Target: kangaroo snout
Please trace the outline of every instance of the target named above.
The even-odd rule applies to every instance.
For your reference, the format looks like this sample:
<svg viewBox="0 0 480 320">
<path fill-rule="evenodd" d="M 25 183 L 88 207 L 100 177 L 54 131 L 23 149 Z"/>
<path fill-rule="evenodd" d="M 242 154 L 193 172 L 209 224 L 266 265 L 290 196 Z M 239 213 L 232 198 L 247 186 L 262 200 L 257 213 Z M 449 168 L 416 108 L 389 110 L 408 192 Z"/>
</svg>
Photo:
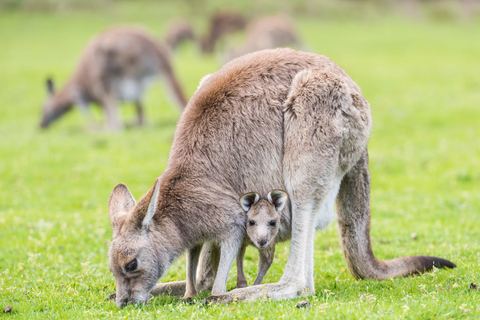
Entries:
<svg viewBox="0 0 480 320">
<path fill-rule="evenodd" d="M 117 295 L 116 301 L 117 307 L 122 308 L 127 305 L 128 301 L 129 301 L 129 297 L 126 295 L 121 296 Z"/>
<path fill-rule="evenodd" d="M 136 304 L 146 304 L 148 302 L 148 298 L 147 298 L 143 296 L 131 295 L 129 301 L 129 303 L 133 305 Z"/>
<path fill-rule="evenodd" d="M 136 304 L 145 304 L 149 301 L 146 297 L 138 295 L 133 293 L 133 294 L 128 295 L 124 295 L 116 299 L 116 301 L 117 307 L 122 308 L 129 304 L 135 305 Z"/>
<path fill-rule="evenodd" d="M 46 119 L 44 119 L 40 122 L 39 126 L 41 129 L 45 129 L 47 128 L 49 124 Z"/>
<path fill-rule="evenodd" d="M 258 247 L 262 248 L 266 246 L 267 242 L 267 238 L 259 238 L 261 239 L 257 239 L 257 241 Z"/>
</svg>

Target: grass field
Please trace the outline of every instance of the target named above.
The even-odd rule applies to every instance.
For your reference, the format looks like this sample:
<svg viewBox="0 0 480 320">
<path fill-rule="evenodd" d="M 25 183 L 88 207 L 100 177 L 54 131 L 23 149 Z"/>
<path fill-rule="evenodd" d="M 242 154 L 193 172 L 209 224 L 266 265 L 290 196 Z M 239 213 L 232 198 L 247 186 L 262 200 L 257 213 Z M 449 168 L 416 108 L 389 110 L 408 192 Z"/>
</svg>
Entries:
<svg viewBox="0 0 480 320">
<path fill-rule="evenodd" d="M 146 102 L 149 124 L 142 128 L 132 128 L 118 134 L 91 129 L 79 112 L 75 110 L 46 131 L 39 131 L 40 107 L 45 97 L 44 79 L 52 74 L 60 85 L 68 78 L 86 41 L 96 32 L 115 23 L 141 23 L 160 36 L 171 12 L 156 4 L 147 10 L 139 6 L 123 6 L 112 12 L 22 13 L 0 13 L 0 307 L 13 306 L 12 314 L 1 314 L 1 318 L 182 318 L 202 319 L 213 318 L 236 319 L 246 318 L 289 319 L 295 318 L 480 319 L 480 291 L 470 291 L 470 282 L 480 284 L 480 23 L 408 21 L 386 17 L 367 21 L 352 22 L 306 18 L 297 20 L 299 31 L 312 50 L 330 57 L 351 75 L 371 103 L 374 125 L 369 147 L 372 178 L 372 241 L 375 254 L 382 259 L 418 254 L 442 256 L 455 262 L 459 268 L 452 270 L 439 270 L 420 276 L 384 281 L 356 281 L 349 274 L 340 248 L 335 224 L 317 233 L 314 274 L 317 294 L 308 298 L 312 306 L 308 309 L 295 309 L 296 301 L 242 303 L 204 307 L 200 302 L 203 294 L 193 306 L 167 297 L 154 298 L 147 306 L 129 306 L 120 310 L 105 297 L 115 291 L 114 279 L 108 268 L 107 252 L 111 234 L 106 205 L 110 192 L 116 183 L 125 182 L 137 199 L 144 194 L 164 169 L 179 113 L 164 96 L 164 87 L 157 83 L 148 93 Z M 203 57 L 187 45 L 174 58 L 174 66 L 188 95 L 193 94 L 201 77 L 220 68 L 215 57 Z M 274 263 L 264 282 L 278 282 L 288 256 L 288 244 L 278 246 Z M 256 276 L 257 253 L 251 247 L 247 252 L 245 267 L 250 284 Z M 185 279 L 183 256 L 170 269 L 162 281 Z M 122 108 L 125 121 L 134 120 L 133 107 Z M 229 290 L 235 286 L 236 271 L 233 266 L 229 280 Z"/>
</svg>

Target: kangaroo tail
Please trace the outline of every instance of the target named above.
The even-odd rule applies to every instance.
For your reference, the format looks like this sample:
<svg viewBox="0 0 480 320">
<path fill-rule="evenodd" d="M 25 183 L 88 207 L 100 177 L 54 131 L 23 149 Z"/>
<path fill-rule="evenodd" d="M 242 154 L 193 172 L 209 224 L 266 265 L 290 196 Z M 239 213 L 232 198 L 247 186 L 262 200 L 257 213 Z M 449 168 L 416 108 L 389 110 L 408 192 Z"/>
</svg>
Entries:
<svg viewBox="0 0 480 320">
<path fill-rule="evenodd" d="M 344 177 L 336 200 L 337 207 L 339 231 L 343 250 L 347 263 L 349 269 L 353 276 L 359 278 L 364 279 L 368 278 L 380 280 L 411 275 L 421 273 L 430 270 L 434 267 L 439 268 L 456 268 L 455 264 L 448 260 L 441 258 L 429 256 L 408 256 L 385 261 L 377 260 L 374 255 L 371 247 L 370 236 L 370 176 L 368 168 L 368 154 L 367 151 L 357 163 Z"/>
<path fill-rule="evenodd" d="M 422 273 L 430 270 L 434 267 L 439 268 L 454 268 L 457 266 L 450 261 L 442 258 L 431 256 L 409 256 L 383 261 L 376 260 L 377 274 L 375 278 L 380 280 L 395 277 L 405 276 Z"/>
</svg>

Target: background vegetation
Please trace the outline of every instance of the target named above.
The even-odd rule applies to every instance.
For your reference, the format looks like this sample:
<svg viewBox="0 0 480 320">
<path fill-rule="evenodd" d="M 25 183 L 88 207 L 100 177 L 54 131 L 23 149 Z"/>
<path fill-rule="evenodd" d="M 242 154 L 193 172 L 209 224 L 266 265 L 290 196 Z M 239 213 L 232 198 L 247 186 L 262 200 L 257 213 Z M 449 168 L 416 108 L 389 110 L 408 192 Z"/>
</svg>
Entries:
<svg viewBox="0 0 480 320">
<path fill-rule="evenodd" d="M 335 223 L 316 235 L 315 272 L 316 295 L 308 298 L 311 308 L 295 309 L 296 301 L 242 303 L 204 307 L 198 300 L 193 306 L 167 297 L 154 298 L 148 306 L 129 306 L 121 310 L 104 298 L 115 291 L 114 279 L 108 269 L 107 249 L 111 236 L 106 204 L 113 186 L 119 182 L 127 183 L 136 198 L 140 198 L 164 169 L 179 112 L 169 101 L 161 84 L 153 86 L 146 97 L 148 125 L 142 128 L 131 128 L 121 133 L 110 133 L 91 127 L 76 110 L 45 131 L 39 131 L 40 107 L 46 95 L 44 81 L 50 74 L 62 85 L 71 73 L 86 42 L 102 29 L 115 24 L 135 23 L 145 25 L 161 40 L 169 19 L 180 16 L 186 17 L 204 31 L 208 15 L 221 7 L 220 1 L 168 1 L 156 2 L 0 0 L 0 204 L 0 307 L 13 306 L 12 314 L 2 314 L 1 318 L 191 318 L 195 319 L 218 318 L 401 318 L 421 319 L 480 318 L 480 291 L 469 290 L 470 282 L 480 284 L 480 160 L 480 24 L 474 8 L 466 10 L 456 2 L 425 3 L 411 10 L 394 2 L 367 1 L 361 4 L 348 2 L 311 2 L 241 1 L 231 6 L 251 15 L 281 10 L 295 14 L 298 30 L 312 51 L 329 56 L 351 75 L 371 103 L 374 125 L 369 148 L 372 179 L 372 235 L 374 251 L 379 258 L 388 259 L 403 255 L 424 254 L 446 257 L 459 265 L 456 270 L 436 270 L 426 275 L 386 281 L 356 281 L 349 274 L 339 246 Z M 176 72 L 188 95 L 193 94 L 201 77 L 220 68 L 217 57 L 202 57 L 194 45 L 188 44 L 172 56 Z M 278 247 L 274 264 L 267 275 L 265 282 L 278 282 L 288 256 L 288 243 Z M 185 277 L 184 259 L 180 258 L 161 281 L 179 280 Z M 246 271 L 250 284 L 256 276 L 257 252 L 251 248 L 247 252 Z M 124 106 L 122 110 L 125 121 L 134 120 L 133 107 Z M 228 288 L 234 288 L 236 272 L 233 267 Z M 97 112 L 99 124 L 104 117 Z"/>
</svg>

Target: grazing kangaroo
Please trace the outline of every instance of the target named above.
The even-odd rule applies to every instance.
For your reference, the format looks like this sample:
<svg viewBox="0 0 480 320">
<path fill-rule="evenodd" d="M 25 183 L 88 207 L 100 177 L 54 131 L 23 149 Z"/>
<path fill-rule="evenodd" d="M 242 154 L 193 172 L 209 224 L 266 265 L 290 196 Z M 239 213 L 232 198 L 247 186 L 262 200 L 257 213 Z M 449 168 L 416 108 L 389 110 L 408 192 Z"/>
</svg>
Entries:
<svg viewBox="0 0 480 320">
<path fill-rule="evenodd" d="M 183 109 L 187 101 L 175 76 L 165 50 L 147 33 L 141 29 L 132 27 L 118 27 L 109 30 L 97 36 L 88 44 L 81 57 L 78 65 L 73 75 L 60 92 L 55 92 L 52 80 L 47 80 L 47 87 L 49 96 L 44 106 L 43 115 L 40 126 L 45 129 L 55 120 L 71 109 L 75 103 L 86 111 L 90 102 L 97 103 L 104 109 L 107 120 L 107 125 L 112 129 L 122 129 L 123 125 L 118 116 L 117 106 L 120 101 L 133 101 L 136 106 L 139 126 L 144 123 L 143 110 L 141 99 L 144 91 L 148 84 L 158 75 L 164 76 L 179 106 Z"/>
<path fill-rule="evenodd" d="M 246 30 L 246 38 L 244 44 L 240 47 L 232 49 L 225 54 L 225 60 L 229 61 L 232 59 L 251 52 L 267 49 L 271 49 L 281 47 L 293 46 L 299 48 L 305 47 L 298 35 L 290 18 L 283 15 L 278 15 L 276 16 L 267 16 L 256 19 L 247 25 Z"/>
<path fill-rule="evenodd" d="M 246 21 L 244 17 L 238 13 L 232 12 L 220 12 L 213 15 L 210 19 L 209 28 L 208 32 L 202 39 L 200 46 L 202 53 L 209 54 L 214 52 L 216 45 L 221 38 L 228 34 L 244 29 L 246 25 Z"/>
<path fill-rule="evenodd" d="M 291 222 L 291 218 L 283 219 L 284 223 L 282 224 L 281 213 L 288 199 L 287 193 L 282 190 L 273 190 L 268 193 L 267 199 L 261 199 L 258 193 L 252 192 L 242 195 L 239 200 L 242 207 L 247 212 L 247 223 L 246 227 L 248 238 L 247 236 L 237 256 L 237 288 L 247 287 L 247 282 L 244 274 L 243 265 L 246 247 L 249 245 L 253 245 L 258 248 L 260 257 L 257 276 L 253 285 L 261 284 L 265 275 L 272 264 L 274 256 L 276 243 L 290 238 L 291 231 L 287 224 Z M 280 227 L 281 229 L 280 235 L 277 237 Z M 285 237 L 286 233 L 290 235 Z"/>
<path fill-rule="evenodd" d="M 120 183 L 112 191 L 108 205 L 113 234 L 110 250 L 110 268 L 116 279 L 116 300 L 118 307 L 130 303 L 147 302 L 150 294 L 185 293 L 183 297 L 191 297 L 201 290 L 212 288 L 212 295 L 209 300 L 225 302 L 266 297 L 274 299 L 296 298 L 303 293 L 314 294 L 313 269 L 313 252 L 315 228 L 319 220 L 331 218 L 330 212 L 323 212 L 332 207 L 335 200 L 340 239 L 348 268 L 354 277 L 380 280 L 423 272 L 434 267 L 456 267 L 453 263 L 440 257 L 412 256 L 383 261 L 375 259 L 370 240 L 370 181 L 367 146 L 372 122 L 369 105 L 356 84 L 343 70 L 325 56 L 288 49 L 275 49 L 257 52 L 235 59 L 210 76 L 204 79 L 181 116 L 176 129 L 166 169 L 157 179 L 154 185 L 137 203 L 125 185 Z M 269 190 L 279 187 L 287 192 L 291 203 L 283 211 L 292 217 L 291 225 L 292 235 L 289 256 L 281 282 L 226 291 L 229 271 L 244 241 L 246 216 L 238 200 L 240 195 L 255 189 L 261 197 L 266 197 Z M 187 280 L 155 285 L 171 264 L 187 249 Z"/>
<path fill-rule="evenodd" d="M 195 41 L 196 38 L 191 25 L 186 21 L 177 19 L 179 20 L 175 20 L 171 21 L 167 30 L 166 41 L 170 48 L 173 50 L 177 49 L 180 44 L 184 42 L 191 41 Z"/>
</svg>

